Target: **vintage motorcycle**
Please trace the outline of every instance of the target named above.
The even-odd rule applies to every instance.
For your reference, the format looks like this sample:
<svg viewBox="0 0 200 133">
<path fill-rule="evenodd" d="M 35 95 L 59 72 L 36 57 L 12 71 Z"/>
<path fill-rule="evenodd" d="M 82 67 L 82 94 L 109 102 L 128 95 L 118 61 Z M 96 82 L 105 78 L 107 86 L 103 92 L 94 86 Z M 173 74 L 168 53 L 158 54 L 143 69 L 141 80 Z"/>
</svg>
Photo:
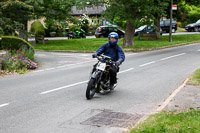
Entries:
<svg viewBox="0 0 200 133">
<path fill-rule="evenodd" d="M 100 93 L 102 91 L 109 91 L 113 90 L 116 86 L 116 84 L 111 90 L 110 85 L 110 74 L 109 72 L 112 65 L 114 65 L 118 70 L 118 66 L 111 60 L 111 57 L 103 55 L 99 56 L 97 56 L 98 62 L 94 67 L 91 73 L 90 78 L 86 91 L 86 98 L 89 99 L 93 98 L 94 94 L 96 93 Z"/>
</svg>

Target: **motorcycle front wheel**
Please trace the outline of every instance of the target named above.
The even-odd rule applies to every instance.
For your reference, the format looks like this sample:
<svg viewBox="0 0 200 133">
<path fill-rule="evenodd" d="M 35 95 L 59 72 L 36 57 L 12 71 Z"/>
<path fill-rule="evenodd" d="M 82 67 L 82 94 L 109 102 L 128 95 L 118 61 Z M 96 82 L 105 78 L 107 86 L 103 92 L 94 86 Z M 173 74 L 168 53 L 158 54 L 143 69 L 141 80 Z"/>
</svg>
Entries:
<svg viewBox="0 0 200 133">
<path fill-rule="evenodd" d="M 91 78 L 88 84 L 86 92 L 86 98 L 89 99 L 93 98 L 94 95 L 96 91 L 98 85 L 96 81 L 96 79 L 92 78 Z"/>
</svg>

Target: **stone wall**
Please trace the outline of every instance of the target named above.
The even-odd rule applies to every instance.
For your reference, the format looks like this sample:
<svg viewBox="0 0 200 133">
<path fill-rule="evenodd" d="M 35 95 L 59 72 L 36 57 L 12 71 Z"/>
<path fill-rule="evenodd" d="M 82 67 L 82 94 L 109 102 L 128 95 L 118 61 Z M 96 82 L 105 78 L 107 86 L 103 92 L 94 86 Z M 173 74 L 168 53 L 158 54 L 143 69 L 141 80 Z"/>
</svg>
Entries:
<svg viewBox="0 0 200 133">
<path fill-rule="evenodd" d="M 2 62 L 4 57 L 6 56 L 6 52 L 4 51 L 0 51 L 0 71 L 2 67 Z"/>
</svg>

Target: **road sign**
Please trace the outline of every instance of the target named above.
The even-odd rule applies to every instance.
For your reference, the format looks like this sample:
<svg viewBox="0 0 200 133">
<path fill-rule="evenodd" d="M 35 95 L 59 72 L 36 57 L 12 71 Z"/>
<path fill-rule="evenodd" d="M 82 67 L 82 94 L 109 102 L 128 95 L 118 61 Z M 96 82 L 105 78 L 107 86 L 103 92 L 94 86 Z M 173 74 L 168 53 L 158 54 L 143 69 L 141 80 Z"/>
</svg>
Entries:
<svg viewBox="0 0 200 133">
<path fill-rule="evenodd" d="M 172 10 L 177 10 L 177 5 L 172 5 Z"/>
</svg>

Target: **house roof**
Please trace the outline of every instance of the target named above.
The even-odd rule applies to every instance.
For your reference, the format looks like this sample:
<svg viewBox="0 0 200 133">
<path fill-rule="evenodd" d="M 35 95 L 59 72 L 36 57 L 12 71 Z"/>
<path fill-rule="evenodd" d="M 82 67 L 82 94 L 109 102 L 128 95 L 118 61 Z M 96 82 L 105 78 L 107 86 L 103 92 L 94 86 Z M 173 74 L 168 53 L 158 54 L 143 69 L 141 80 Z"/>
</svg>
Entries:
<svg viewBox="0 0 200 133">
<path fill-rule="evenodd" d="M 72 9 L 72 14 L 70 15 L 80 15 L 84 14 L 93 15 L 100 15 L 104 10 L 105 12 L 106 8 L 105 6 L 100 6 L 96 7 L 98 6 L 86 7 L 84 9 L 80 10 L 77 9 L 76 6 L 73 6 Z"/>
</svg>

